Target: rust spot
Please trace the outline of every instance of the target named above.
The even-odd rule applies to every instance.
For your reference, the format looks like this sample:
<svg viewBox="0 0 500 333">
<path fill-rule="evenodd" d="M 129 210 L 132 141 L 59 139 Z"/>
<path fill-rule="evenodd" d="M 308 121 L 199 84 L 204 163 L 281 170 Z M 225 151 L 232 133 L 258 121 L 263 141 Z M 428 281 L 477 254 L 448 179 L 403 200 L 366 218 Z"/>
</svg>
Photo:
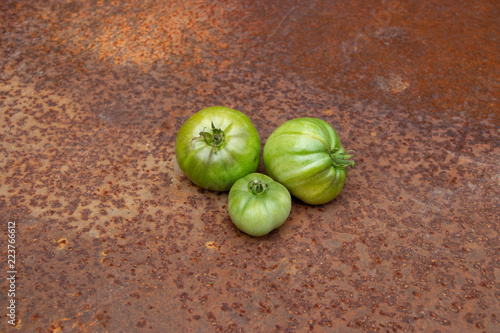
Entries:
<svg viewBox="0 0 500 333">
<path fill-rule="evenodd" d="M 142 318 L 137 324 L 136 326 L 140 328 L 144 328 L 145 327 L 147 323 L 147 319 L 146 318 Z"/>
<path fill-rule="evenodd" d="M 68 244 L 68 240 L 66 238 L 62 238 L 60 239 L 56 242 L 54 244 L 55 248 L 56 246 L 58 250 L 61 250 L 65 248 Z"/>
</svg>

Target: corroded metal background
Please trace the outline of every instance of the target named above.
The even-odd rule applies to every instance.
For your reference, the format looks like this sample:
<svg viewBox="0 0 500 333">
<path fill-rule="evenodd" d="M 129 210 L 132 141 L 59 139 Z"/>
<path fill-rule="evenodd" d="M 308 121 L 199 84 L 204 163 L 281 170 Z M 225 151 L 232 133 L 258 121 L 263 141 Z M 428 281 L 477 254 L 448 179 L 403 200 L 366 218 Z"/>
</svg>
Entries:
<svg viewBox="0 0 500 333">
<path fill-rule="evenodd" d="M 0 5 L 0 201 L 2 276 L 7 274 L 7 221 L 17 221 L 17 327 L 7 325 L 7 281 L 3 280 L 0 292 L 1 330 L 16 332 L 211 332 L 361 332 L 500 332 L 499 279 L 500 162 L 499 59 L 500 2 L 492 0 L 450 1 L 385 0 L 373 1 L 125 1 L 4 1 Z M 227 210 L 227 194 L 205 191 L 193 185 L 179 170 L 174 157 L 174 141 L 178 128 L 192 113 L 211 105 L 227 105 L 249 115 L 264 141 L 279 124 L 294 117 L 311 116 L 328 120 L 340 134 L 344 147 L 357 151 L 356 168 L 350 171 L 345 189 L 335 201 L 316 207 L 294 200 L 291 215 L 283 227 L 262 239 L 245 236 L 232 225 Z"/>
</svg>

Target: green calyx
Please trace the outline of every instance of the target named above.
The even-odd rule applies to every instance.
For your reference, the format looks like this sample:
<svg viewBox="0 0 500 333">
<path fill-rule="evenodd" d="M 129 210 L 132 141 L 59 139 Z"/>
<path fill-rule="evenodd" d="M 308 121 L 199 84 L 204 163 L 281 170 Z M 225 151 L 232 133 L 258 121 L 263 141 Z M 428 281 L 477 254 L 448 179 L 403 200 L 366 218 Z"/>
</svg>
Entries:
<svg viewBox="0 0 500 333">
<path fill-rule="evenodd" d="M 248 187 L 249 191 L 253 193 L 252 194 L 256 195 L 260 195 L 264 194 L 267 190 L 268 189 L 268 185 L 259 180 L 256 179 L 249 182 Z"/>
<path fill-rule="evenodd" d="M 341 169 L 345 169 L 348 167 L 354 168 L 355 163 L 353 160 L 349 160 L 354 156 L 354 151 L 351 150 L 346 152 L 339 152 L 337 147 L 337 149 L 336 149 L 330 153 L 330 156 L 332 160 L 332 165 L 337 168 Z"/>
<path fill-rule="evenodd" d="M 199 137 L 195 138 L 203 141 L 208 145 L 212 146 L 215 149 L 221 146 L 225 141 L 225 136 L 224 132 L 220 129 L 217 128 L 216 129 L 212 121 L 212 127 L 211 132 L 209 131 L 205 131 L 205 130 L 199 133 L 200 135 Z"/>
</svg>

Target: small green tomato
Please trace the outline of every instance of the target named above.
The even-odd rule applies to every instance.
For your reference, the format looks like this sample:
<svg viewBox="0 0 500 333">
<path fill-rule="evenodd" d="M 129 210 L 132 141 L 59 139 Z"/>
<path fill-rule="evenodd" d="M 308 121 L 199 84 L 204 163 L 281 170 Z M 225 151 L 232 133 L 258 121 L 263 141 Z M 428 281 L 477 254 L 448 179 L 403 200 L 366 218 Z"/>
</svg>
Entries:
<svg viewBox="0 0 500 333">
<path fill-rule="evenodd" d="M 265 175 L 258 173 L 251 173 L 235 182 L 229 193 L 228 200 L 228 208 L 230 216 L 234 224 L 242 231 L 252 236 L 262 236 L 281 226 L 285 222 L 289 215 L 291 210 L 291 196 L 288 190 L 284 186 Z"/>
</svg>

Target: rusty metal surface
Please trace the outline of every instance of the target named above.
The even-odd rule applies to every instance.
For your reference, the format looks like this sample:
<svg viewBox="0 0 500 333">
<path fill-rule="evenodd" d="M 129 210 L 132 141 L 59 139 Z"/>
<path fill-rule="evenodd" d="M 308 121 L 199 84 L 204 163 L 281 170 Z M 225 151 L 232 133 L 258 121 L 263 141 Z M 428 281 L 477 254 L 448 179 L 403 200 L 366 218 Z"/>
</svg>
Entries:
<svg viewBox="0 0 500 333">
<path fill-rule="evenodd" d="M 125 1 L 5 1 L 0 4 L 0 162 L 1 276 L 7 275 L 7 221 L 17 221 L 16 327 L 7 324 L 8 285 L 3 278 L 0 291 L 1 331 L 24 332 L 307 332 L 500 332 L 499 247 L 500 194 L 499 29 L 500 5 L 498 1 L 325 1 Z M 294 117 L 311 116 L 328 120 L 339 133 L 345 147 L 356 151 L 356 168 L 349 172 L 346 186 L 338 199 L 316 208 L 294 200 L 291 216 L 281 228 L 262 238 L 247 237 L 232 225 L 227 210 L 227 194 L 200 190 L 183 175 L 175 162 L 174 141 L 179 126 L 193 113 L 209 105 L 226 105 L 248 114 L 264 141 L 279 124 Z"/>
</svg>

